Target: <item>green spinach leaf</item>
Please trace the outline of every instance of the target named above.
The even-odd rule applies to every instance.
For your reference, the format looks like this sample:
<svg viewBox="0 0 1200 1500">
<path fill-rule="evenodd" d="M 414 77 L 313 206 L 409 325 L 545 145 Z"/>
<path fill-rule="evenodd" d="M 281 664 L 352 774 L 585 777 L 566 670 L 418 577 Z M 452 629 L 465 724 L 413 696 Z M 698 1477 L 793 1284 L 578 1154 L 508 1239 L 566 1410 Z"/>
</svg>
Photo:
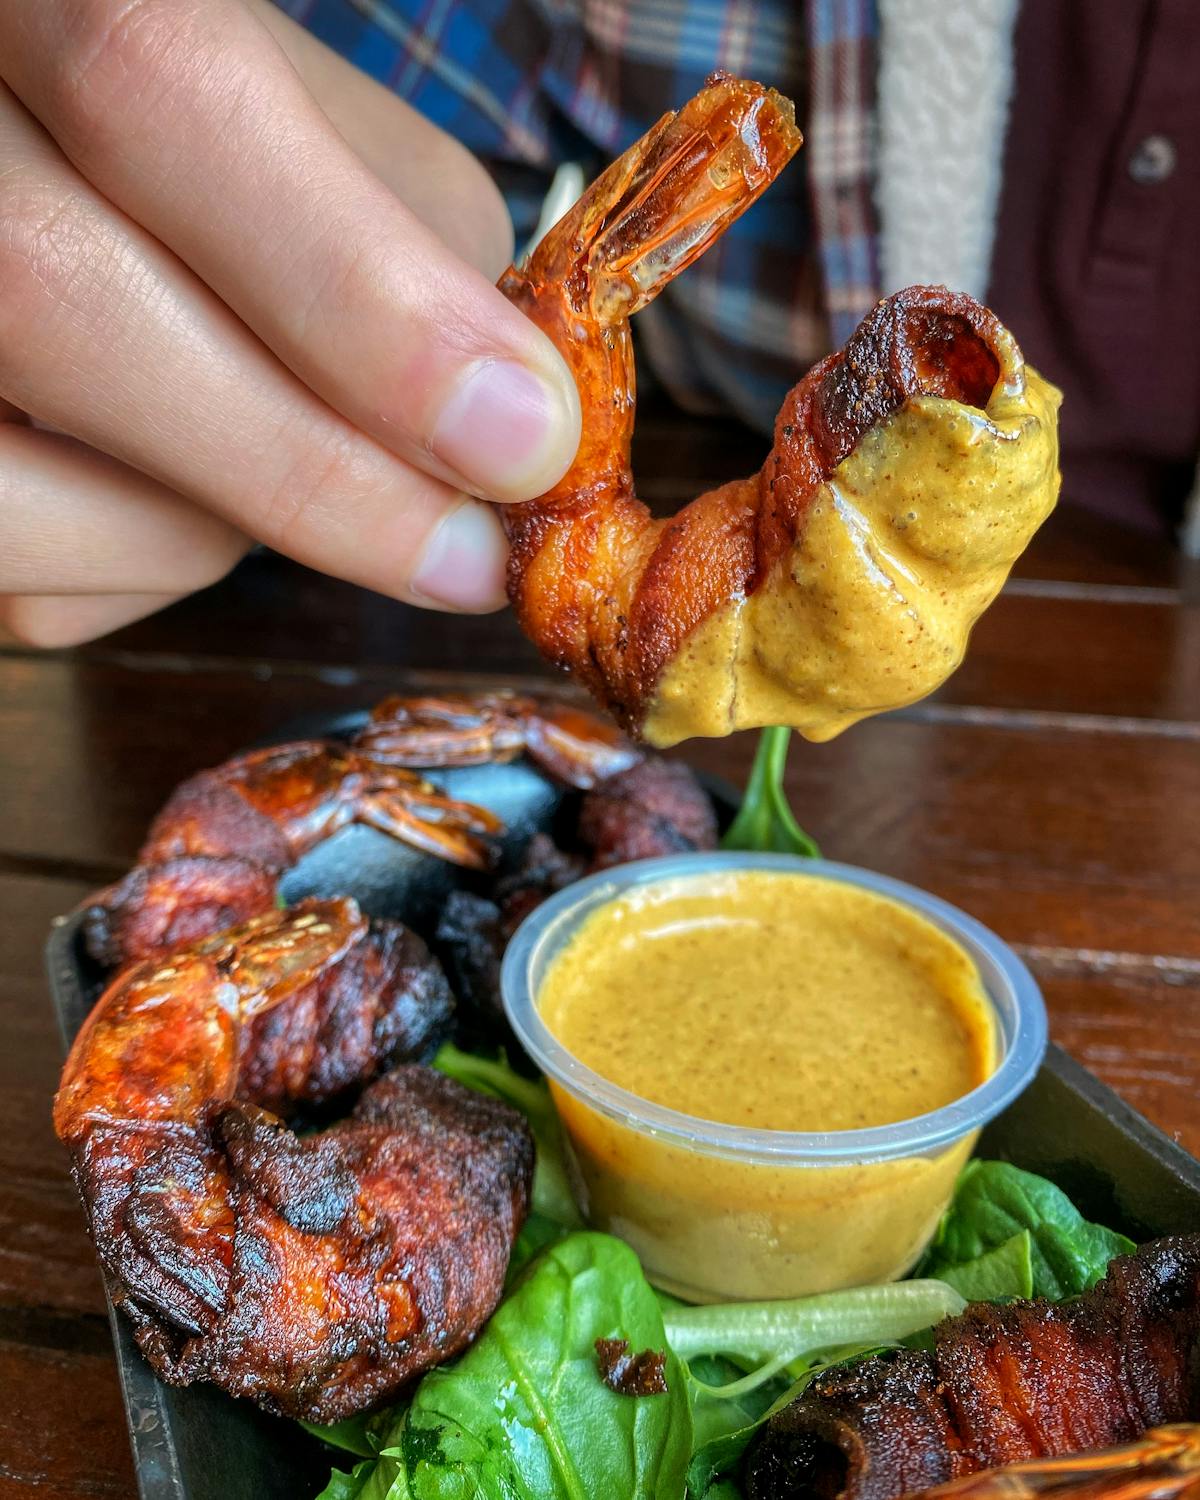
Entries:
<svg viewBox="0 0 1200 1500">
<path fill-rule="evenodd" d="M 717 1500 L 727 1493 L 740 1496 L 741 1490 L 736 1478 L 743 1453 L 760 1426 L 772 1415 L 793 1401 L 820 1370 L 882 1353 L 888 1347 L 875 1344 L 840 1349 L 815 1357 L 798 1376 L 770 1383 L 770 1387 L 761 1387 L 752 1394 L 723 1404 L 743 1414 L 744 1420 L 736 1423 L 731 1412 L 722 1426 L 715 1408 L 721 1404 L 701 1395 L 694 1398 L 695 1438 L 693 1457 L 688 1470 L 688 1500 Z"/>
<path fill-rule="evenodd" d="M 388 1491 L 376 1489 L 372 1497 L 367 1496 L 368 1485 L 375 1485 L 378 1466 L 377 1460 L 372 1459 L 358 1464 L 348 1473 L 334 1469 L 327 1484 L 316 1500 L 385 1500 Z M 315 1429 L 319 1436 L 321 1430 Z"/>
<path fill-rule="evenodd" d="M 921 1274 L 950 1280 L 968 1274 L 967 1265 L 995 1252 L 1026 1230 L 1029 1235 L 1032 1295 L 1058 1300 L 1085 1292 L 1103 1276 L 1110 1260 L 1135 1248 L 1132 1241 L 1114 1231 L 1085 1220 L 1066 1195 L 1050 1181 L 999 1161 L 974 1160 L 963 1170 L 952 1202 L 921 1267 Z"/>
<path fill-rule="evenodd" d="M 665 1308 L 663 1314 L 667 1337 L 675 1353 L 688 1362 L 700 1354 L 719 1354 L 752 1367 L 811 1358 L 815 1352 L 853 1345 L 890 1343 L 963 1311 L 964 1299 L 943 1281 L 926 1279 L 825 1293 L 789 1301 Z"/>
<path fill-rule="evenodd" d="M 782 1376 L 733 1399 L 715 1398 L 692 1383 L 693 1413 L 695 1432 L 692 1458 L 687 1472 L 687 1493 L 690 1500 L 714 1500 L 725 1492 L 723 1486 L 731 1485 L 735 1494 L 741 1493 L 733 1477 L 739 1468 L 742 1455 L 759 1427 L 772 1413 L 800 1392 L 806 1382 Z M 692 1363 L 690 1371 L 711 1385 L 720 1361 L 703 1359 Z"/>
<path fill-rule="evenodd" d="M 797 823 L 788 803 L 783 784 L 791 729 L 777 726 L 762 729 L 750 776 L 740 809 L 721 841 L 723 849 L 789 853 L 816 858 L 821 855 L 817 844 Z"/>
<path fill-rule="evenodd" d="M 796 1396 L 818 1367 L 866 1356 L 963 1309 L 963 1299 L 953 1288 L 939 1281 L 922 1281 L 847 1290 L 788 1301 L 692 1307 L 681 1304 L 663 1305 L 664 1327 L 673 1350 L 687 1361 L 694 1430 L 694 1450 L 688 1470 L 688 1495 L 693 1500 L 717 1496 L 759 1426 L 770 1413 Z"/>
<path fill-rule="evenodd" d="M 992 1249 L 959 1265 L 941 1265 L 937 1274 L 969 1301 L 998 1301 L 1016 1298 L 1030 1298 L 1033 1294 L 1033 1239 L 1029 1230 L 1024 1230 Z"/>
<path fill-rule="evenodd" d="M 358 1414 L 333 1425 L 323 1426 L 301 1420 L 298 1424 L 313 1435 L 331 1446 L 360 1457 L 374 1457 L 383 1444 L 375 1437 L 381 1417 L 386 1418 L 386 1413 L 370 1415 Z"/>
<path fill-rule="evenodd" d="M 631 1500 L 682 1500 L 692 1445 L 692 1420 L 682 1365 L 668 1349 L 658 1304 L 632 1251 L 620 1241 L 602 1234 L 575 1233 L 545 1251 L 497 1311 L 476 1344 L 454 1365 L 426 1375 L 362 1489 L 344 1492 L 360 1500 L 583 1500 L 610 1493 Z M 597 1338 L 625 1338 L 633 1349 L 666 1349 L 666 1394 L 633 1398 L 611 1392 L 599 1376 L 595 1347 Z M 324 1500 L 344 1500 L 335 1489 Z"/>
</svg>

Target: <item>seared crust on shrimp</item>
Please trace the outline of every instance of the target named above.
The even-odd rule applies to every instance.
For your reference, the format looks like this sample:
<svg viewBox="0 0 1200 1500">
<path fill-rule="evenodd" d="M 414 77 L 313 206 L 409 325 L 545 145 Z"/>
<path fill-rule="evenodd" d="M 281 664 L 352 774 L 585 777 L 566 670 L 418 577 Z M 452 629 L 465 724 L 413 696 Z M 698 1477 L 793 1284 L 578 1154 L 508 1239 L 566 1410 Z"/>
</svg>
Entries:
<svg viewBox="0 0 1200 1500">
<path fill-rule="evenodd" d="M 689 767 L 681 762 L 652 758 L 594 789 L 584 800 L 580 815 L 579 838 L 592 853 L 593 870 L 635 860 L 712 849 L 717 845 L 717 827 L 713 804 Z"/>
<path fill-rule="evenodd" d="M 89 954 L 107 968 L 171 951 L 245 921 L 274 904 L 278 876 L 274 870 L 238 855 L 219 856 L 184 856 L 136 866 L 118 882 L 92 897 L 84 910 L 84 936 Z"/>
<path fill-rule="evenodd" d="M 385 1401 L 415 1375 L 458 1354 L 491 1313 L 500 1297 L 515 1235 L 527 1212 L 534 1149 L 522 1118 L 505 1104 L 465 1088 L 429 1068 L 413 1065 L 392 1071 L 367 1088 L 350 1116 L 318 1136 L 297 1138 L 273 1116 L 247 1105 L 233 1105 L 215 1120 L 215 1137 L 229 1170 L 232 1219 L 226 1301 L 219 1314 L 195 1334 L 128 1306 L 143 1350 L 163 1377 L 177 1384 L 205 1379 L 281 1414 L 327 1424 Z"/>
<path fill-rule="evenodd" d="M 769 1420 L 748 1461 L 748 1495 L 755 1500 L 890 1500 L 999 1465 L 1091 1450 L 1134 1439 L 1151 1426 L 1200 1418 L 1200 1235 L 1154 1242 L 1112 1263 L 1102 1283 L 1075 1300 L 1059 1304 L 1038 1300 L 1002 1306 L 980 1303 L 937 1327 L 934 1352 L 904 1350 L 819 1373 L 799 1397 Z"/>
<path fill-rule="evenodd" d="M 1057 497 L 1056 392 L 1026 368 L 1015 343 L 991 313 L 969 297 L 938 287 L 912 287 L 878 304 L 843 351 L 824 360 L 786 397 L 771 452 L 759 475 L 701 495 L 669 520 L 654 520 L 635 495 L 630 463 L 635 375 L 628 320 L 757 198 L 801 145 L 790 102 L 756 83 L 718 75 L 675 115 L 667 115 L 604 174 L 499 286 L 556 344 L 576 376 L 584 412 L 583 441 L 567 476 L 535 502 L 501 508 L 510 539 L 509 593 L 523 628 L 548 659 L 572 673 L 627 727 L 657 745 L 771 723 L 791 724 L 813 739 L 827 738 L 859 717 L 916 700 L 936 687 L 959 662 L 970 628 Z"/>
<path fill-rule="evenodd" d="M 505 691 L 471 696 L 389 697 L 377 705 L 355 743 L 366 753 L 389 765 L 430 768 L 506 762 L 523 753 L 561 784 L 582 789 L 590 788 L 638 763 L 641 753 L 610 724 L 578 708 Z"/>
<path fill-rule="evenodd" d="M 68 1148 L 97 1252 L 152 1364 L 169 1381 L 211 1379 L 273 1411 L 328 1422 L 389 1396 L 412 1375 L 463 1347 L 500 1297 L 510 1248 L 527 1209 L 534 1153 L 524 1120 L 504 1104 L 471 1094 L 427 1068 L 408 1066 L 370 1086 L 350 1117 L 328 1131 L 300 1138 L 260 1105 L 320 1102 L 368 1079 L 423 1029 L 413 1010 L 424 1000 L 439 1021 L 449 999 L 421 946 L 403 941 L 392 923 L 371 933 L 352 900 L 306 902 L 121 971 L 100 999 L 71 1047 L 55 1106 L 55 1129 Z"/>
<path fill-rule="evenodd" d="M 351 822 L 369 826 L 411 846 L 470 869 L 489 865 L 504 824 L 487 809 L 446 796 L 416 770 L 509 761 L 522 753 L 562 784 L 587 790 L 636 765 L 643 755 L 610 724 L 579 708 L 506 692 L 467 696 L 389 697 L 378 705 L 351 744 L 307 740 L 251 752 L 193 776 L 178 786 L 153 822 L 135 868 L 119 882 L 94 897 L 85 911 L 85 936 L 91 956 L 108 967 L 166 951 L 244 921 L 273 905 L 279 876 L 307 851 Z"/>
<path fill-rule="evenodd" d="M 444 1036 L 455 1005 L 446 976 L 421 939 L 399 921 L 372 919 L 366 934 L 344 956 L 288 1001 L 255 1017 L 245 1029 L 239 1060 L 239 1095 L 283 1117 L 305 1106 L 332 1106 L 380 1072 L 397 1063 L 423 1057 Z"/>
<path fill-rule="evenodd" d="M 91 900 L 84 918 L 89 951 L 100 963 L 113 964 L 144 958 L 247 920 L 273 905 L 279 876 L 310 849 L 352 822 L 369 826 L 411 846 L 471 868 L 486 868 L 503 823 L 485 808 L 448 798 L 411 769 L 379 761 L 355 748 L 324 741 L 302 741 L 247 753 L 181 782 L 153 822 L 133 871 Z"/>
</svg>

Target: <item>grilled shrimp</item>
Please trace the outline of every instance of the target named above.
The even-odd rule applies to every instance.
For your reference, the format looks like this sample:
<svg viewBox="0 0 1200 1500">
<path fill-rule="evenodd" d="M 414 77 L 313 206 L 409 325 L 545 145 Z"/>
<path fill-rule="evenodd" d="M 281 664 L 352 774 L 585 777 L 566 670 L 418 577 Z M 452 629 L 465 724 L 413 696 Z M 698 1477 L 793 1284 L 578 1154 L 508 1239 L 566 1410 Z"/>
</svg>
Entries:
<svg viewBox="0 0 1200 1500">
<path fill-rule="evenodd" d="M 961 660 L 970 626 L 991 599 L 1057 496 L 1056 391 L 1025 366 L 1012 336 L 974 299 L 939 288 L 912 287 L 878 304 L 842 352 L 824 359 L 789 393 L 778 416 L 773 447 L 759 475 L 704 493 L 671 519 L 654 520 L 635 495 L 630 463 L 635 383 L 629 319 L 717 238 L 764 190 L 802 144 L 791 103 L 772 90 L 719 73 L 676 114 L 668 114 L 599 178 L 521 265 L 509 268 L 500 289 L 554 340 L 576 377 L 584 414 L 582 443 L 566 476 L 539 500 L 501 508 L 511 544 L 508 587 L 521 626 L 548 659 L 572 673 L 625 726 L 655 746 L 767 724 L 790 724 L 812 739 L 825 739 L 866 715 L 914 701 L 933 690 Z"/>
<path fill-rule="evenodd" d="M 279 878 L 300 856 L 351 822 L 368 825 L 405 843 L 467 868 L 485 868 L 504 824 L 487 809 L 444 796 L 412 768 L 444 768 L 510 760 L 523 752 L 555 779 L 573 787 L 590 788 L 640 763 L 641 753 L 608 724 L 578 709 L 514 694 L 496 693 L 472 696 L 390 697 L 379 704 L 351 745 L 309 740 L 252 752 L 195 775 L 177 787 L 153 823 L 133 871 L 90 901 L 86 918 L 87 947 L 97 961 L 110 966 L 177 947 L 246 920 L 274 904 Z"/>
<path fill-rule="evenodd" d="M 322 741 L 303 741 L 247 753 L 193 776 L 176 788 L 152 824 L 133 871 L 93 899 L 86 912 L 86 934 L 89 950 L 98 961 L 111 965 L 162 952 L 244 921 L 274 905 L 279 877 L 303 854 L 350 823 L 366 824 L 410 845 L 471 868 L 484 868 L 490 859 L 489 841 L 501 833 L 504 824 L 485 808 L 446 797 L 414 771 L 380 761 L 359 748 Z"/>
<path fill-rule="evenodd" d="M 355 743 L 362 751 L 392 766 L 434 768 L 506 762 L 523 753 L 555 779 L 572 788 L 587 789 L 637 764 L 642 754 L 610 725 L 576 708 L 506 692 L 470 696 L 390 697 L 378 704 Z"/>
<path fill-rule="evenodd" d="M 402 995 L 377 1002 L 414 954 L 405 945 L 363 956 L 369 930 L 353 901 L 304 902 L 120 972 L 101 997 L 70 1050 L 55 1105 L 55 1129 L 67 1146 L 98 1254 L 146 1356 L 164 1379 L 181 1384 L 204 1378 L 280 1413 L 327 1423 L 388 1398 L 408 1379 L 467 1344 L 499 1299 L 512 1243 L 527 1210 L 534 1151 L 524 1120 L 503 1103 L 468 1092 L 427 1067 L 402 1066 L 367 1087 L 350 1116 L 321 1134 L 298 1137 L 261 1105 L 324 1097 L 370 1078 L 395 1045 Z M 355 1038 L 339 1034 L 332 1017 L 361 1013 L 364 992 L 372 985 L 376 1014 Z M 350 963 L 349 998 L 331 999 L 326 987 Z M 359 1050 L 324 1073 L 340 1041 Z M 264 1025 L 285 1016 L 284 1045 Z"/>
<path fill-rule="evenodd" d="M 1036 1298 L 999 1305 L 980 1302 L 934 1328 L 932 1350 L 903 1350 L 820 1371 L 800 1395 L 770 1416 L 749 1450 L 745 1475 L 749 1500 L 895 1500 L 952 1481 L 963 1481 L 962 1494 L 998 1495 L 981 1471 L 1028 1462 L 1030 1475 L 1047 1460 L 1134 1441 L 1150 1428 L 1200 1418 L 1200 1234 L 1152 1241 L 1110 1263 L 1104 1278 L 1080 1297 L 1058 1303 Z"/>
</svg>

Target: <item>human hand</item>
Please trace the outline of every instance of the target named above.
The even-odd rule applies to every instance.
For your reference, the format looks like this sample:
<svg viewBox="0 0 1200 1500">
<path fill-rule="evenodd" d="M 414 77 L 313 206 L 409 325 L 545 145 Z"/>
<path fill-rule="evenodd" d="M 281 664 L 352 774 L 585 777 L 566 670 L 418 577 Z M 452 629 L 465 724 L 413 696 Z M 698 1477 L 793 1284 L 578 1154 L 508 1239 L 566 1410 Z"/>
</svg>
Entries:
<svg viewBox="0 0 1200 1500">
<path fill-rule="evenodd" d="M 542 493 L 565 471 L 579 441 L 579 397 L 557 351 L 491 284 L 513 253 L 506 211 L 488 176 L 467 152 L 261 0 L 0 0 L 0 515 L 0 630 L 37 645 L 67 645 L 111 630 L 223 575 L 254 537 L 302 562 L 411 602 L 474 612 L 502 602 L 505 545 L 495 514 L 472 495 L 510 502 Z"/>
</svg>

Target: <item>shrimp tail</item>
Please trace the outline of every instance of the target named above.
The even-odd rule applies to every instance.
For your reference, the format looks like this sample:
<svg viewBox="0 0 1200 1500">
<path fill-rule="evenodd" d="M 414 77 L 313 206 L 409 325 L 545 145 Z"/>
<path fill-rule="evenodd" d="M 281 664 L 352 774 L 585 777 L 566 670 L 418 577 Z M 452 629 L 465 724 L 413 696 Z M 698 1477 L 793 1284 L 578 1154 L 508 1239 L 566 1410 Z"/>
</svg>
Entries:
<svg viewBox="0 0 1200 1500">
<path fill-rule="evenodd" d="M 637 732 L 640 704 L 650 685 L 634 627 L 635 591 L 656 543 L 658 526 L 634 494 L 630 458 L 636 386 L 629 318 L 702 253 L 765 190 L 802 144 L 791 101 L 759 84 L 717 72 L 702 91 L 676 113 L 667 115 L 604 172 L 571 210 L 549 230 L 524 267 L 511 267 L 499 287 L 555 344 L 574 376 L 584 416 L 581 442 L 571 466 L 557 485 L 536 501 L 503 507 L 501 516 L 510 540 L 509 595 L 521 625 L 552 663 L 575 674 L 622 725 Z M 723 585 L 751 563 L 741 513 L 719 518 L 718 527 L 736 530 L 734 563 L 719 559 L 716 575 Z"/>
<path fill-rule="evenodd" d="M 677 112 L 668 113 L 602 174 L 534 250 L 524 275 L 534 284 L 561 281 L 576 312 L 594 317 L 604 327 L 625 319 L 649 303 L 667 282 L 693 262 L 762 193 L 803 143 L 792 102 L 773 90 L 717 71 L 708 78 L 706 87 Z"/>
</svg>

